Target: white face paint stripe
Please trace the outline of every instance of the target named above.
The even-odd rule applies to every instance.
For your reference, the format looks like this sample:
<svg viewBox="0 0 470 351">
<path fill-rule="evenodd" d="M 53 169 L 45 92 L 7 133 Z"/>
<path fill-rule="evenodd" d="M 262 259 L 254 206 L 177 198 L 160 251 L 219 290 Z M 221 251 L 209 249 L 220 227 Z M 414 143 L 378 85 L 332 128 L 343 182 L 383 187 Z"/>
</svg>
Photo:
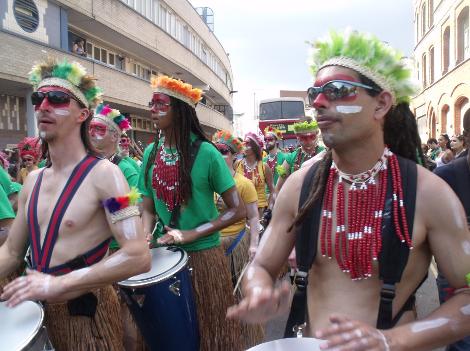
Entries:
<svg viewBox="0 0 470 351">
<path fill-rule="evenodd" d="M 232 210 L 227 211 L 223 216 L 222 214 L 221 220 L 225 221 L 229 220 L 234 217 L 236 211 L 232 209 Z"/>
<path fill-rule="evenodd" d="M 450 321 L 448 318 L 438 318 L 433 320 L 427 321 L 416 322 L 412 324 L 411 329 L 412 332 L 416 333 L 440 327 L 446 324 Z"/>
<path fill-rule="evenodd" d="M 234 203 L 234 205 L 238 207 L 240 204 L 239 198 L 238 191 L 234 191 L 236 192 L 232 192 L 232 199 Z"/>
<path fill-rule="evenodd" d="M 54 113 L 57 115 L 62 116 L 66 116 L 70 115 L 70 109 L 63 109 L 55 108 L 57 109 L 53 109 Z"/>
<path fill-rule="evenodd" d="M 355 106 L 357 105 L 347 106 L 340 105 L 335 107 L 338 113 L 348 114 L 352 114 L 361 112 L 362 110 L 362 106 Z"/>
<path fill-rule="evenodd" d="M 460 308 L 461 313 L 467 316 L 469 316 L 470 314 L 470 304 L 467 305 Z"/>
<path fill-rule="evenodd" d="M 157 114 L 158 117 L 165 117 L 167 114 L 167 112 L 163 111 L 158 111 Z"/>
<path fill-rule="evenodd" d="M 87 275 L 91 270 L 91 268 L 90 267 L 86 267 L 72 272 L 70 273 L 74 278 L 79 279 L 80 279 Z"/>
<path fill-rule="evenodd" d="M 470 242 L 468 241 L 464 241 L 462 244 L 462 246 L 463 250 L 466 255 L 470 255 Z"/>
<path fill-rule="evenodd" d="M 135 220 L 132 218 L 127 218 L 122 221 L 123 231 L 124 237 L 128 240 L 133 239 L 137 237 L 137 231 L 135 223 Z"/>
</svg>

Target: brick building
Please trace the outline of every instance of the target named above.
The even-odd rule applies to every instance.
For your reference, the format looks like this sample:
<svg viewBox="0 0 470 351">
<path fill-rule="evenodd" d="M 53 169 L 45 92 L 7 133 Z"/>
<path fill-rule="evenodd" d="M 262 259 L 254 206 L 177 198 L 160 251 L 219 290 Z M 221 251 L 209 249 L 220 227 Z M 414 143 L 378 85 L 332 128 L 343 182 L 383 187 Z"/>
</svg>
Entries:
<svg viewBox="0 0 470 351">
<path fill-rule="evenodd" d="M 132 136 L 145 144 L 152 138 L 153 130 L 148 105 L 151 96 L 150 79 L 153 75 L 166 74 L 183 80 L 204 90 L 205 94 L 202 103 L 198 105 L 197 112 L 204 129 L 209 134 L 220 128 L 231 129 L 233 116 L 232 107 L 233 79 L 230 62 L 224 49 L 211 30 L 187 0 L 61 0 L 57 1 L 41 0 L 2 0 L 0 4 L 0 101 L 0 148 L 4 148 L 6 144 L 15 143 L 24 136 L 37 134 L 32 105 L 28 99 L 32 91 L 27 79 L 28 73 L 34 63 L 48 56 L 64 57 L 71 61 L 77 61 L 98 78 L 98 84 L 103 88 L 105 102 L 129 115 L 133 127 Z M 76 41 L 84 41 L 85 54 L 72 53 Z"/>
<path fill-rule="evenodd" d="M 462 133 L 462 116 L 470 107 L 469 101 L 470 95 L 470 59 L 469 16 L 470 0 L 414 0 L 415 21 L 415 38 L 414 61 L 416 75 L 421 85 L 419 94 L 411 101 L 417 120 L 419 130 L 423 143 L 430 137 L 437 137 L 444 132 L 450 136 Z"/>
</svg>

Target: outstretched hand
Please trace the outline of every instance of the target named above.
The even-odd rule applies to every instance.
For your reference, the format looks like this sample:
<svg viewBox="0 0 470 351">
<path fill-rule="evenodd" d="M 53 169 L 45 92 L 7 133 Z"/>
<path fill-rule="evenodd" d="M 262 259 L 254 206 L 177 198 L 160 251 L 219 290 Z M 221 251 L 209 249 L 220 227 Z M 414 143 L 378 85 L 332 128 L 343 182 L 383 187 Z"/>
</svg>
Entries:
<svg viewBox="0 0 470 351">
<path fill-rule="evenodd" d="M 287 281 L 283 281 L 278 287 L 252 287 L 249 291 L 248 295 L 237 305 L 230 307 L 227 311 L 227 319 L 238 319 L 253 324 L 265 323 L 267 321 L 284 314 L 288 311 L 289 307 L 291 292 L 291 286 Z"/>
<path fill-rule="evenodd" d="M 27 275 L 19 277 L 14 280 L 5 286 L 3 292 L 0 297 L 2 300 L 6 300 L 6 305 L 9 307 L 13 307 L 26 300 L 45 301 L 52 301 L 58 298 L 63 292 L 63 284 L 59 283 L 60 278 L 33 270 L 27 269 Z"/>
<path fill-rule="evenodd" d="M 331 315 L 330 320 L 332 325 L 326 328 L 319 330 L 315 333 L 315 337 L 326 340 L 327 341 L 319 346 L 323 350 L 348 351 L 364 351 L 368 350 L 381 351 L 389 351 L 390 349 L 387 339 L 382 332 L 371 326 L 362 322 L 350 320 L 349 318 L 341 315 Z"/>
</svg>

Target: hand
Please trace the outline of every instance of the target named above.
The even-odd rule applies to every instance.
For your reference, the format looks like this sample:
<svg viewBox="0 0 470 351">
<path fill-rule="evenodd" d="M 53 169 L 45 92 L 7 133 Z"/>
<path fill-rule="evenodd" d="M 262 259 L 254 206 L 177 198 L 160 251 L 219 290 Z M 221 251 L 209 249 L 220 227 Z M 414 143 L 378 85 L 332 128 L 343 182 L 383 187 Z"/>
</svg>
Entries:
<svg viewBox="0 0 470 351">
<path fill-rule="evenodd" d="M 165 226 L 166 234 L 157 240 L 157 243 L 161 245 L 184 244 L 194 241 L 197 238 L 194 231 L 190 230 L 184 230 L 175 229 Z"/>
<path fill-rule="evenodd" d="M 49 301 L 56 299 L 65 292 L 63 286 L 60 282 L 60 278 L 32 270 L 26 269 L 27 275 L 17 278 L 5 286 L 3 293 L 0 297 L 2 300 L 6 300 L 7 307 L 13 307 L 26 300 Z"/>
<path fill-rule="evenodd" d="M 389 351 L 390 349 L 387 339 L 383 333 L 373 327 L 362 322 L 350 320 L 346 317 L 338 315 L 334 315 L 329 318 L 333 326 L 319 330 L 315 333 L 315 337 L 328 340 L 326 342 L 320 345 L 320 349 L 325 350 L 346 351 L 363 351 L 367 350 L 382 351 Z"/>
<path fill-rule="evenodd" d="M 295 247 L 294 247 L 290 254 L 288 258 L 288 263 L 291 268 L 296 269 L 297 269 L 296 254 L 296 252 Z"/>
<path fill-rule="evenodd" d="M 265 322 L 278 316 L 283 315 L 288 311 L 290 305 L 291 285 L 284 280 L 279 287 L 255 287 L 251 288 L 248 295 L 237 305 L 228 308 L 227 313 L 227 319 L 238 319 L 253 324 L 265 323 Z"/>
<path fill-rule="evenodd" d="M 249 258 L 250 262 L 255 256 L 257 251 L 257 246 L 250 246 L 249 249 Z"/>
</svg>

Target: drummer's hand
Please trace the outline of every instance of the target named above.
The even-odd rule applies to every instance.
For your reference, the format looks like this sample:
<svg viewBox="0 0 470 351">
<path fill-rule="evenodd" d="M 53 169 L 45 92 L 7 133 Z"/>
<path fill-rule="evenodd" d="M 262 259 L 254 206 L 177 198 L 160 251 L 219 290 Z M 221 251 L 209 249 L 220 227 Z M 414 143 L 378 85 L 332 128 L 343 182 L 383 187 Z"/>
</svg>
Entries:
<svg viewBox="0 0 470 351">
<path fill-rule="evenodd" d="M 290 268 L 297 269 L 296 253 L 296 249 L 294 247 L 290 254 L 288 258 L 288 265 L 289 263 Z"/>
<path fill-rule="evenodd" d="M 382 351 L 389 351 L 390 349 L 386 332 L 382 332 L 373 327 L 362 322 L 351 320 L 341 315 L 332 315 L 330 318 L 331 326 L 317 331 L 315 335 L 316 338 L 328 340 L 319 346 L 323 350 L 348 351 L 352 350 L 357 351 L 373 350 Z"/>
<path fill-rule="evenodd" d="M 175 229 L 165 226 L 167 233 L 157 240 L 157 243 L 161 245 L 183 244 L 188 243 L 193 241 L 197 238 L 196 236 L 196 232 L 192 230 L 183 230 Z"/>
<path fill-rule="evenodd" d="M 283 281 L 279 287 L 254 287 L 250 289 L 248 295 L 237 305 L 228 308 L 227 313 L 227 318 L 232 319 L 238 319 L 249 323 L 256 324 L 263 323 L 278 316 L 285 314 L 289 308 L 291 286 L 287 281 Z"/>
<path fill-rule="evenodd" d="M 60 278 L 32 270 L 26 269 L 27 275 L 19 277 L 14 280 L 5 286 L 2 294 L 0 298 L 7 301 L 6 304 L 9 307 L 13 307 L 26 300 L 33 300 L 42 301 L 53 300 L 58 297 L 63 293 L 63 284 L 60 284 Z"/>
<path fill-rule="evenodd" d="M 255 256 L 257 251 L 257 246 L 250 246 L 249 249 L 249 258 L 250 262 Z"/>
</svg>

